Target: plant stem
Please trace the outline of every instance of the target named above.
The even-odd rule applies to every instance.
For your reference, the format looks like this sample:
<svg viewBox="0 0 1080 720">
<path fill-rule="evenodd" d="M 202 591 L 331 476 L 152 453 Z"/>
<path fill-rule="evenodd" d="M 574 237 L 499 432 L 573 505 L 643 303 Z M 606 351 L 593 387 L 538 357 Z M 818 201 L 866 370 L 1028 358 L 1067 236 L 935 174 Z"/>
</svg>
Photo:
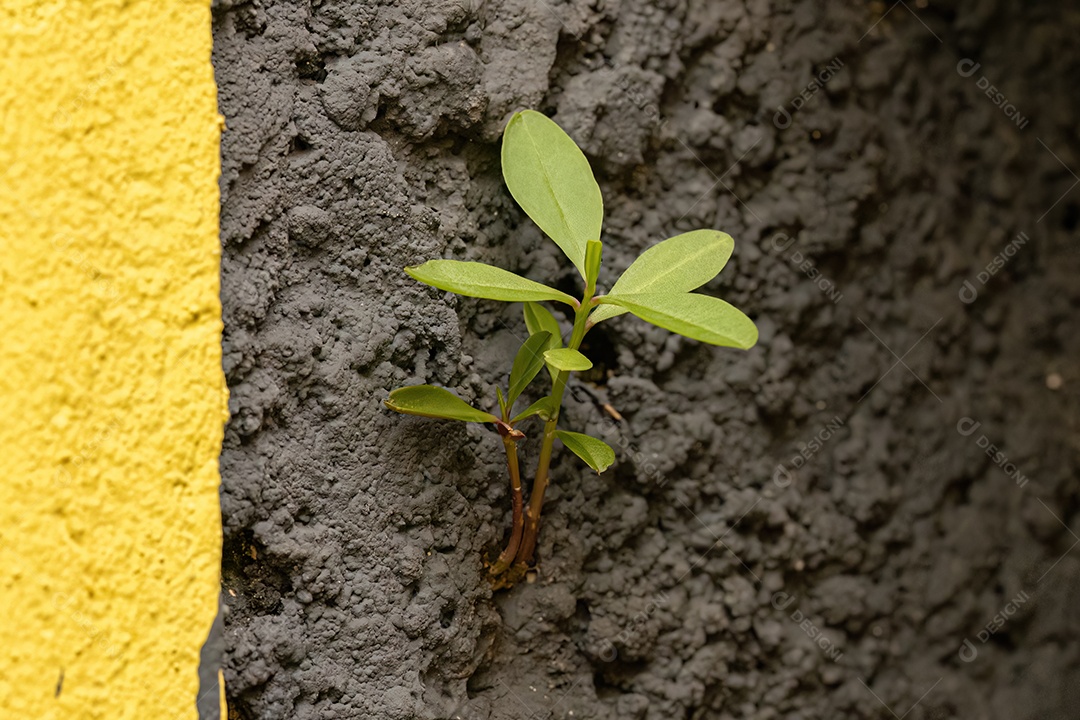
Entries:
<svg viewBox="0 0 1080 720">
<path fill-rule="evenodd" d="M 506 547 L 492 567 L 492 575 L 498 575 L 506 571 L 516 558 L 524 529 L 523 508 L 523 497 L 517 452 L 516 441 L 507 435 L 503 437 L 512 489 L 513 516 L 511 536 Z"/>
<path fill-rule="evenodd" d="M 517 554 L 517 561 L 528 565 L 532 563 L 538 536 L 540 515 L 542 508 L 544 495 L 549 481 L 549 471 L 558 417 L 564 392 L 569 378 L 569 371 L 559 371 L 554 379 L 551 396 L 553 401 L 550 419 L 545 424 L 541 450 L 528 508 L 525 513 L 523 538 Z M 574 326 L 568 347 L 577 351 L 587 329 L 587 321 L 592 308 L 591 297 L 594 287 L 586 289 L 585 298 L 576 310 Z"/>
<path fill-rule="evenodd" d="M 525 514 L 525 521 L 523 537 L 517 556 L 517 560 L 526 564 L 531 564 L 536 545 L 539 527 L 539 518 L 543 503 L 543 499 L 548 481 L 548 474 L 555 435 L 556 419 L 546 421 L 542 446 L 536 474 L 532 489 L 529 506 Z"/>
</svg>

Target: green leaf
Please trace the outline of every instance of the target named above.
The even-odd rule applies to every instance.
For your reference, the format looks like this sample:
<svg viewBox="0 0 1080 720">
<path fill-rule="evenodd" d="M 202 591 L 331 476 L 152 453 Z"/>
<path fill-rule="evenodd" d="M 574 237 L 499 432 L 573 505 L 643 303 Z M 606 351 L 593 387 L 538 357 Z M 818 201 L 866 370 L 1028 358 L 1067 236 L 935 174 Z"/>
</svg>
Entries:
<svg viewBox="0 0 1080 720">
<path fill-rule="evenodd" d="M 627 295 L 606 295 L 599 300 L 603 303 L 616 305 L 624 308 L 643 320 L 690 338 L 715 345 L 748 349 L 758 341 L 758 331 L 754 323 L 738 309 L 722 300 L 697 293 L 644 293 Z"/>
<path fill-rule="evenodd" d="M 440 289 L 467 296 L 511 302 L 524 301 L 555 300 L 573 305 L 577 302 L 565 293 L 499 268 L 481 263 L 450 260 L 430 260 L 419 266 L 406 267 L 405 272 L 416 280 Z"/>
<path fill-rule="evenodd" d="M 507 404 L 501 389 L 496 385 L 497 400 L 499 405 L 502 418 L 506 418 L 508 413 Z"/>
<path fill-rule="evenodd" d="M 681 234 L 663 241 L 647 249 L 631 264 L 610 290 L 610 295 L 624 295 L 644 293 L 685 293 L 700 287 L 714 278 L 724 267 L 732 254 L 734 242 L 730 235 L 714 230 L 704 229 Z M 595 309 L 590 318 L 594 324 L 626 312 L 624 308 L 609 305 Z"/>
<path fill-rule="evenodd" d="M 549 310 L 538 303 L 529 302 L 523 304 L 523 310 L 526 326 L 531 335 L 545 330 L 551 334 L 547 349 L 562 348 L 561 330 L 558 322 Z M 554 381 L 557 370 L 548 364 L 549 373 Z"/>
<path fill-rule="evenodd" d="M 543 355 L 549 364 L 562 371 L 580 371 L 587 370 L 592 367 L 591 361 L 585 356 L 577 350 L 570 348 L 558 348 L 547 350 Z"/>
<path fill-rule="evenodd" d="M 603 216 L 603 204 L 601 194 L 587 159 L 571 138 L 552 120 L 534 110 L 526 110 L 512 115 L 504 131 L 501 155 L 504 180 L 512 196 L 533 221 L 559 246 L 584 277 L 587 240 L 599 239 Z"/>
<path fill-rule="evenodd" d="M 526 302 L 523 306 L 523 312 L 526 325 L 530 335 L 546 330 L 551 335 L 547 349 L 562 347 L 561 330 L 557 320 L 549 310 L 542 305 L 534 302 Z"/>
<path fill-rule="evenodd" d="M 550 334 L 546 331 L 540 331 L 525 340 L 515 357 L 510 375 L 509 391 L 506 402 L 508 407 L 512 408 L 516 400 L 545 364 L 544 352 L 549 344 Z"/>
<path fill-rule="evenodd" d="M 511 424 L 516 424 L 520 421 L 534 415 L 540 415 L 543 420 L 550 420 L 553 414 L 552 409 L 553 399 L 549 396 L 545 396 L 531 405 L 524 411 L 511 420 Z"/>
<path fill-rule="evenodd" d="M 583 434 L 560 430 L 555 433 L 562 443 L 597 472 L 601 473 L 609 467 L 615 461 L 615 454 L 612 448 L 599 439 Z"/>
<path fill-rule="evenodd" d="M 402 413 L 427 417 L 483 423 L 495 423 L 498 419 L 493 415 L 470 406 L 447 389 L 429 385 L 418 385 L 393 390 L 384 402 L 389 409 Z"/>
<path fill-rule="evenodd" d="M 585 278 L 589 295 L 595 290 L 595 285 L 598 277 L 602 256 L 602 243 L 598 240 L 589 240 L 586 247 L 585 266 Z"/>
</svg>

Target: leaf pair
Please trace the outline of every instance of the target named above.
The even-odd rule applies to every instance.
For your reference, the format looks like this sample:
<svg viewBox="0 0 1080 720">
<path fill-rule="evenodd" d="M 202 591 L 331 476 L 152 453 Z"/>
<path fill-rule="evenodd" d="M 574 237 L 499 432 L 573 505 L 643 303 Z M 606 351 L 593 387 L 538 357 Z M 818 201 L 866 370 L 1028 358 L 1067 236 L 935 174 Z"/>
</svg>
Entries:
<svg viewBox="0 0 1080 720">
<path fill-rule="evenodd" d="M 548 333 L 550 340 L 544 352 L 544 356 L 553 378 L 557 371 L 580 371 L 587 370 L 592 367 L 592 362 L 585 356 L 577 350 L 563 347 L 558 323 L 550 311 L 538 303 L 530 302 L 525 304 L 523 310 L 526 326 L 531 336 L 541 333 Z"/>
<path fill-rule="evenodd" d="M 722 300 L 700 295 L 686 295 L 713 279 L 726 266 L 734 247 L 734 240 L 726 233 L 706 229 L 680 234 L 647 249 L 623 274 L 590 317 L 592 325 L 629 311 L 643 320 L 694 339 L 717 345 L 748 348 L 756 343 L 758 333 L 755 325 L 742 312 Z M 532 220 L 560 247 L 586 280 L 590 296 L 599 270 L 601 245 L 598 240 L 603 222 L 603 200 L 587 159 L 570 137 L 555 123 L 538 112 L 526 110 L 513 116 L 505 129 L 502 150 L 503 175 L 511 194 Z M 584 355 L 572 358 L 548 357 L 554 368 L 569 370 L 588 369 Z"/>
<path fill-rule="evenodd" d="M 532 335 L 523 343 L 516 356 L 512 367 L 507 401 L 503 408 L 504 417 L 508 417 L 516 400 L 533 380 L 545 363 L 546 350 L 552 341 L 552 334 L 547 330 L 540 330 Z M 540 415 L 545 420 L 553 414 L 552 400 L 548 395 L 530 405 L 526 410 L 509 420 L 511 426 L 533 415 Z"/>
<path fill-rule="evenodd" d="M 551 339 L 549 331 L 544 330 L 530 336 L 522 345 L 515 357 L 510 375 L 509 389 L 506 403 L 507 409 L 511 409 L 517 399 L 539 372 L 545 362 L 545 351 Z"/>
<path fill-rule="evenodd" d="M 417 385 L 393 390 L 384 402 L 386 407 L 397 412 L 430 418 L 454 420 L 468 422 L 492 424 L 509 428 L 522 420 L 535 415 L 547 418 L 550 414 L 551 397 L 545 397 L 531 405 L 524 411 L 507 422 L 492 414 L 473 407 L 449 390 L 441 387 L 429 385 Z"/>
<path fill-rule="evenodd" d="M 528 332 L 533 335 L 546 330 L 551 336 L 545 351 L 563 347 L 560 325 L 548 309 L 536 302 L 526 302 L 523 306 L 524 318 Z M 554 380 L 558 370 L 548 363 L 549 372 Z"/>
<path fill-rule="evenodd" d="M 536 402 L 521 414 L 511 419 L 510 414 L 516 401 L 545 364 L 545 352 L 551 340 L 551 334 L 546 330 L 540 330 L 528 338 L 519 349 L 513 362 L 506 396 L 497 387 L 498 399 L 503 418 L 473 407 L 446 388 L 429 385 L 420 385 L 397 389 L 391 392 L 385 403 L 388 408 L 402 413 L 434 418 L 512 426 L 521 420 L 536 414 L 549 415 L 549 397 Z"/>
<path fill-rule="evenodd" d="M 679 294 L 697 289 L 716 277 L 724 268 L 733 252 L 734 242 L 730 235 L 716 230 L 704 229 L 684 233 L 665 240 L 645 250 L 626 270 L 611 288 L 609 295 L 625 295 L 649 293 Z M 626 309 L 612 306 L 598 308 L 591 317 L 594 323 L 622 314 Z"/>
<path fill-rule="evenodd" d="M 391 392 L 385 403 L 388 408 L 403 413 L 432 418 L 447 419 L 469 422 L 498 424 L 501 420 L 492 414 L 476 409 L 445 388 L 429 385 L 420 385 L 396 389 Z M 614 451 L 602 441 L 580 433 L 558 430 L 555 435 L 573 452 L 597 472 L 602 472 L 614 462 L 615 456 Z M 513 420 L 511 424 L 534 414 L 544 414 L 549 409 L 551 397 L 544 397 Z"/>
<path fill-rule="evenodd" d="M 589 318 L 593 324 L 629 312 L 643 320 L 690 338 L 711 344 L 748 349 L 757 342 L 758 332 L 753 322 L 736 308 L 719 299 L 691 292 L 714 278 L 724 267 L 732 254 L 734 242 L 730 235 L 714 230 L 704 229 L 681 234 L 663 241 L 647 250 L 633 262 L 616 282 L 608 295 L 598 298 L 600 305 Z"/>
<path fill-rule="evenodd" d="M 729 234 L 707 229 L 680 234 L 649 248 L 626 270 L 590 317 L 592 325 L 629 311 L 640 318 L 664 328 L 707 343 L 744 348 L 752 347 L 757 341 L 757 328 L 743 313 L 727 303 L 711 297 L 686 294 L 706 284 L 722 270 L 732 254 L 734 242 Z M 511 194 L 532 220 L 560 247 L 586 280 L 587 297 L 592 294 L 599 268 L 601 246 L 598 240 L 603 222 L 603 200 L 587 159 L 571 138 L 554 122 L 539 112 L 527 110 L 514 115 L 505 129 L 502 150 L 503 175 Z M 566 369 L 586 369 L 581 357 L 563 361 Z"/>
</svg>

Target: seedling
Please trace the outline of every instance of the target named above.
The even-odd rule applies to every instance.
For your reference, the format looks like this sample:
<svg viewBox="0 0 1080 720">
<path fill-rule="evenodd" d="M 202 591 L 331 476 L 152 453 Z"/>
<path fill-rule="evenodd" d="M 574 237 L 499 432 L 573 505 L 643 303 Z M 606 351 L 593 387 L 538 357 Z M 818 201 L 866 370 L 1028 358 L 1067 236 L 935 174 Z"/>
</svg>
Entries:
<svg viewBox="0 0 1080 720">
<path fill-rule="evenodd" d="M 509 584 L 533 563 L 542 506 L 556 438 L 599 474 L 615 461 L 615 452 L 598 438 L 557 428 L 561 403 L 571 373 L 589 369 L 593 363 L 579 351 L 584 336 L 597 324 L 628 312 L 660 327 L 709 344 L 749 350 L 758 340 L 757 327 L 741 311 L 720 299 L 693 292 L 715 277 L 725 266 L 735 246 L 729 234 L 707 229 L 692 231 L 667 239 L 649 248 L 630 265 L 607 294 L 598 294 L 596 286 L 603 248 L 600 239 L 603 211 L 601 193 L 585 155 L 558 125 L 541 113 L 528 110 L 513 114 L 504 131 L 501 156 L 504 181 L 515 200 L 544 233 L 556 243 L 583 278 L 581 299 L 505 270 L 477 262 L 434 260 L 404 270 L 414 279 L 436 288 L 476 298 L 523 303 L 524 320 L 529 334 L 513 361 L 506 393 L 497 388 L 498 415 L 473 407 L 444 388 L 421 384 L 392 391 L 385 404 L 394 411 L 427 417 L 491 424 L 499 431 L 505 448 L 513 501 L 512 529 L 505 550 L 489 567 L 496 584 Z M 524 436 L 518 425 L 535 416 L 543 421 L 543 438 L 528 505 L 524 505 L 517 444 Z M 546 365 L 551 377 L 551 392 L 515 416 L 514 404 Z M 573 327 L 565 344 L 559 324 L 544 302 L 563 303 L 573 314 Z"/>
</svg>

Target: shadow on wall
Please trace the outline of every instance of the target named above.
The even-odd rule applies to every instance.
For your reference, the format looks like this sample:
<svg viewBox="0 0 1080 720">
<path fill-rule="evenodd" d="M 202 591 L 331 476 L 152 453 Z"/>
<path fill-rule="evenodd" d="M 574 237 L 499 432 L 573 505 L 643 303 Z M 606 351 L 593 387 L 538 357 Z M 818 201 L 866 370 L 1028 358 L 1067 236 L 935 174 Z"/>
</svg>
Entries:
<svg viewBox="0 0 1080 720">
<path fill-rule="evenodd" d="M 219 609 L 208 632 L 207 638 L 200 651 L 199 672 L 199 692 L 196 703 L 199 720 L 224 720 L 226 713 L 222 704 L 223 692 L 221 685 L 225 647 L 223 615 L 222 614 L 223 603 L 219 600 Z"/>
</svg>

